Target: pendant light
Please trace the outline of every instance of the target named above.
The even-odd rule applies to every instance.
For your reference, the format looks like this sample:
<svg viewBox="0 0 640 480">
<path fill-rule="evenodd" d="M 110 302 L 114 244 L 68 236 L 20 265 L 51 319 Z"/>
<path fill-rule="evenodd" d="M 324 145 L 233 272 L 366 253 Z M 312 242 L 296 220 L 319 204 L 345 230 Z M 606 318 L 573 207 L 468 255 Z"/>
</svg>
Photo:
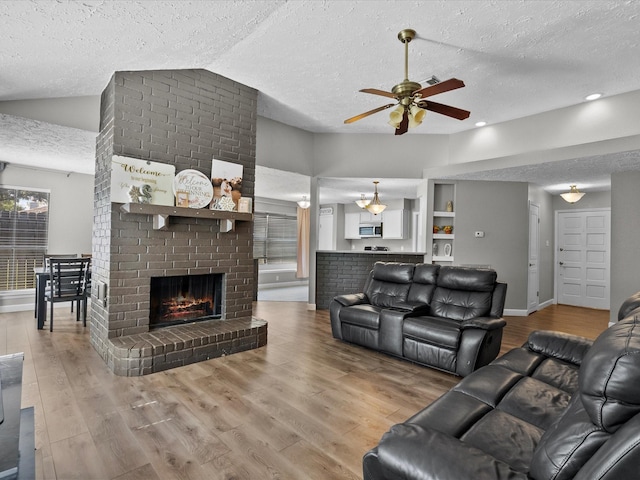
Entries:
<svg viewBox="0 0 640 480">
<path fill-rule="evenodd" d="M 310 207 L 310 201 L 308 201 L 306 196 L 303 196 L 302 200 L 297 201 L 298 206 L 303 209 L 306 209 Z"/>
<path fill-rule="evenodd" d="M 380 181 L 374 181 L 374 193 L 372 201 L 365 207 L 366 209 L 375 215 L 382 213 L 386 209 L 387 205 L 381 203 L 378 194 L 377 186 Z"/>
<path fill-rule="evenodd" d="M 585 194 L 586 193 L 580 192 L 578 190 L 576 185 L 571 185 L 570 187 L 570 191 L 565 193 L 562 193 L 560 196 L 566 201 L 571 204 L 575 203 L 581 199 Z"/>
<path fill-rule="evenodd" d="M 364 194 L 361 194 L 361 198 L 355 202 L 361 209 L 367 208 L 365 207 L 370 203 L 369 200 L 367 200 Z"/>
</svg>

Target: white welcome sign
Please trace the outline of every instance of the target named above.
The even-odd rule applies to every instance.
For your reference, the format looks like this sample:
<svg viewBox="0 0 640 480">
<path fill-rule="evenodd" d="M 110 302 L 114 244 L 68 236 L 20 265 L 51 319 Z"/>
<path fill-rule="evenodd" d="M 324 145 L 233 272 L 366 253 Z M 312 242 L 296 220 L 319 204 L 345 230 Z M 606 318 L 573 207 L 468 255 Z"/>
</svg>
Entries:
<svg viewBox="0 0 640 480">
<path fill-rule="evenodd" d="M 172 188 L 175 174 L 175 166 L 171 165 L 128 157 L 113 155 L 111 169 L 111 201 L 119 203 L 145 203 L 174 206 L 174 196 Z"/>
</svg>

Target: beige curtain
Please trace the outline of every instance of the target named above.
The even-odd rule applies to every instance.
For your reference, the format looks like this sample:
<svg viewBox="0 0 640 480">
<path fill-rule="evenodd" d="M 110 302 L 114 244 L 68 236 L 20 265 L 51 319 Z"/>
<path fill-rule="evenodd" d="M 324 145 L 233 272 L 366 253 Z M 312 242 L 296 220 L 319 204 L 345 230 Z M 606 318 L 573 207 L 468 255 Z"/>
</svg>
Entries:
<svg viewBox="0 0 640 480">
<path fill-rule="evenodd" d="M 310 224 L 310 208 L 304 209 L 297 207 L 297 267 L 296 278 L 309 278 L 309 246 Z"/>
</svg>

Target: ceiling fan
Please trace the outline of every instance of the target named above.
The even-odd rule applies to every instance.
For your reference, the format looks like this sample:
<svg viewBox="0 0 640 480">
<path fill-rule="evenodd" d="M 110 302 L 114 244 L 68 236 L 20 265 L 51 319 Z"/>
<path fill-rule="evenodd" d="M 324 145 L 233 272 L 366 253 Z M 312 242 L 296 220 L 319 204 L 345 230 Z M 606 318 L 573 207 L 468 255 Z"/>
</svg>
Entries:
<svg viewBox="0 0 640 480">
<path fill-rule="evenodd" d="M 389 108 L 397 106 L 391 113 L 389 123 L 395 127 L 395 135 L 401 135 L 407 132 L 408 128 L 419 125 L 424 117 L 427 110 L 461 120 L 468 118 L 471 112 L 431 101 L 426 98 L 437 94 L 460 88 L 465 86 L 463 81 L 453 78 L 441 82 L 432 76 L 434 82 L 423 88 L 421 84 L 408 80 L 408 44 L 417 35 L 413 29 L 404 29 L 398 33 L 398 38 L 405 46 L 405 79 L 393 87 L 391 92 L 370 88 L 359 90 L 362 92 L 396 99 L 399 103 L 391 103 L 347 119 L 343 122 L 347 124 L 352 123 L 368 116 Z"/>
</svg>

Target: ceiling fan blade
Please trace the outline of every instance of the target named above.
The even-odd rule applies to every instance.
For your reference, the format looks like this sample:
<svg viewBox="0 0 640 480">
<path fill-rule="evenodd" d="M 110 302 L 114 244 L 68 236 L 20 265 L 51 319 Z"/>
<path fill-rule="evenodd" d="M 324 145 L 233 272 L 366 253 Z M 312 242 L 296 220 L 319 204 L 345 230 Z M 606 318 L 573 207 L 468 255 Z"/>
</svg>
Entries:
<svg viewBox="0 0 640 480">
<path fill-rule="evenodd" d="M 365 89 L 361 89 L 360 92 L 372 94 L 379 95 L 391 98 L 396 98 L 396 95 L 390 92 L 385 91 L 377 89 L 369 88 Z"/>
<path fill-rule="evenodd" d="M 350 118 L 347 119 L 343 122 L 346 124 L 352 123 L 357 121 L 368 116 L 389 108 L 394 106 L 397 104 L 388 104 L 366 112 L 360 114 Z"/>
<path fill-rule="evenodd" d="M 401 135 L 407 132 L 409 123 L 408 111 L 406 110 L 405 109 L 403 116 L 403 117 L 399 125 L 396 129 L 395 131 L 395 135 Z"/>
<path fill-rule="evenodd" d="M 427 110 L 461 120 L 467 119 L 470 115 L 470 112 L 465 110 L 450 106 L 430 101 L 425 100 L 417 103 L 419 107 L 423 108 Z"/>
<path fill-rule="evenodd" d="M 452 78 L 433 85 L 428 86 L 413 92 L 413 96 L 420 96 L 421 98 L 425 98 L 431 96 L 449 91 L 456 89 L 461 88 L 465 86 L 464 82 L 456 78 Z"/>
</svg>

